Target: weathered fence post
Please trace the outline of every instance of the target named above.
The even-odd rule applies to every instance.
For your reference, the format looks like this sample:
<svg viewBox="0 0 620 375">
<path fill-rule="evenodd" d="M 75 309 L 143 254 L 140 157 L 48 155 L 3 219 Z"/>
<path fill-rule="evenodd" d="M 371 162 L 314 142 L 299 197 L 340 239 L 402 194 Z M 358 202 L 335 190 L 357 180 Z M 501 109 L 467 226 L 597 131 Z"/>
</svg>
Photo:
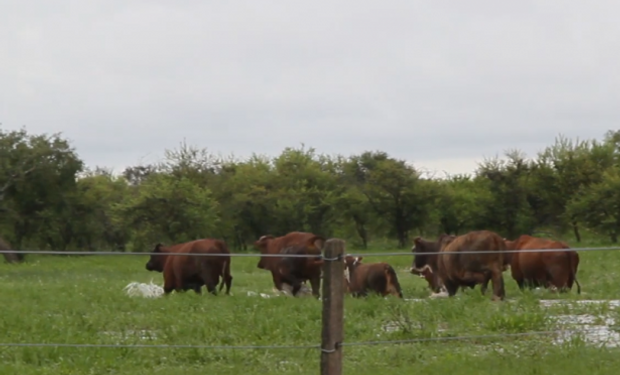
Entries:
<svg viewBox="0 0 620 375">
<path fill-rule="evenodd" d="M 343 330 L 344 306 L 344 263 L 343 259 L 345 252 L 345 241 L 340 239 L 330 239 L 325 242 L 323 276 L 322 299 L 323 303 L 322 320 L 321 371 L 321 375 L 342 375 L 342 347 L 339 345 L 343 342 L 344 336 Z"/>
</svg>

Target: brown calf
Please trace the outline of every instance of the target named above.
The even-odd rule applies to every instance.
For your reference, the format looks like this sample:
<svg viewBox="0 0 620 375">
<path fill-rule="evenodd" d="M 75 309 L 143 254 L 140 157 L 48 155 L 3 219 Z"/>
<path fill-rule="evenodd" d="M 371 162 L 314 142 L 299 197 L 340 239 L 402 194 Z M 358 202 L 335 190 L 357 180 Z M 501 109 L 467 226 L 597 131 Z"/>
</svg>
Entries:
<svg viewBox="0 0 620 375">
<path fill-rule="evenodd" d="M 539 287 L 554 288 L 562 292 L 572 289 L 573 283 L 577 283 L 577 293 L 580 294 L 581 288 L 576 276 L 579 262 L 579 257 L 576 251 L 573 250 L 569 251 L 537 252 L 520 252 L 512 253 L 510 268 L 512 276 L 522 291 L 526 285 L 530 288 Z M 565 249 L 569 249 L 569 246 L 564 242 L 541 238 L 538 238 L 527 235 L 522 235 L 514 241 L 505 241 L 508 250 Z"/>
<path fill-rule="evenodd" d="M 403 298 L 402 291 L 395 271 L 389 264 L 384 262 L 363 264 L 361 263 L 362 257 L 354 257 L 347 255 L 345 258 L 345 277 L 348 273 L 348 279 L 344 286 L 354 297 L 364 296 L 368 296 L 368 291 L 372 291 L 382 295 L 382 296 L 393 295 Z"/>
<path fill-rule="evenodd" d="M 150 271 L 163 272 L 164 280 L 164 293 L 169 294 L 174 290 L 178 292 L 192 289 L 200 295 L 202 286 L 205 285 L 209 293 L 216 294 L 216 288 L 221 276 L 222 278 L 219 291 L 226 285 L 226 294 L 229 294 L 233 278 L 230 273 L 230 256 L 205 256 L 173 255 L 157 254 L 151 256 L 145 267 Z M 165 247 L 161 243 L 155 246 L 154 253 L 213 254 L 231 254 L 224 241 L 216 239 L 202 239 Z"/>
</svg>

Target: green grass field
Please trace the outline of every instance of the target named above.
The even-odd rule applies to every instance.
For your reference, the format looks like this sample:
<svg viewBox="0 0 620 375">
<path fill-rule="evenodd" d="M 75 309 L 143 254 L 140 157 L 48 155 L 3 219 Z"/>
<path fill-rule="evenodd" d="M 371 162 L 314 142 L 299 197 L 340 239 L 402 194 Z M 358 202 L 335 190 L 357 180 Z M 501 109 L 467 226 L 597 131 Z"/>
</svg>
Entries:
<svg viewBox="0 0 620 375">
<path fill-rule="evenodd" d="M 316 345 L 320 343 L 321 305 L 317 299 L 305 298 L 248 296 L 247 291 L 272 294 L 271 278 L 267 272 L 256 268 L 257 258 L 232 258 L 233 283 L 231 296 L 198 296 L 191 292 L 154 299 L 129 297 L 121 290 L 131 281 L 162 283 L 162 275 L 144 270 L 148 256 L 31 257 L 25 265 L 0 264 L 0 342 L 11 343 L 254 345 Z M 574 291 L 559 296 L 543 291 L 521 293 L 508 272 L 504 273 L 508 301 L 494 303 L 477 288 L 450 298 L 404 301 L 393 298 L 354 299 L 347 296 L 345 302 L 345 342 L 355 342 L 430 337 L 512 333 L 553 330 L 561 327 L 550 318 L 556 315 L 569 313 L 569 306 L 542 307 L 540 299 L 618 299 L 620 251 L 582 252 L 578 277 L 582 286 L 581 297 Z M 360 375 L 401 373 L 483 374 L 617 374 L 620 368 L 620 349 L 595 347 L 577 338 L 568 343 L 554 344 L 550 335 L 367 346 L 344 347 L 344 373 Z M 259 349 L 253 350 L 211 349 L 0 347 L 0 374 L 132 374 L 318 374 L 320 352 L 316 349 Z M 365 262 L 386 260 L 396 268 L 406 298 L 424 298 L 430 295 L 424 280 L 407 273 L 412 256 L 366 258 Z M 599 316 L 606 313 L 618 319 L 618 312 L 604 305 L 576 306 L 570 314 L 588 313 Z"/>
</svg>

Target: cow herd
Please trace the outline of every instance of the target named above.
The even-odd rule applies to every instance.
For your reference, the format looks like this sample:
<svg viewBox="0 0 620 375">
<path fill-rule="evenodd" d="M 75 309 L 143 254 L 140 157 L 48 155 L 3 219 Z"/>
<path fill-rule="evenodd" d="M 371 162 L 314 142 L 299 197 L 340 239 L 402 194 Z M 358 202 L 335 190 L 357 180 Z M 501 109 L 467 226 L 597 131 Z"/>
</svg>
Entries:
<svg viewBox="0 0 620 375">
<path fill-rule="evenodd" d="M 414 259 L 409 273 L 425 278 L 434 295 L 442 292 L 452 297 L 459 288 L 474 287 L 480 283 L 483 295 L 491 281 L 494 300 L 503 300 L 505 296 L 503 272 L 510 268 L 512 276 L 521 290 L 526 287 L 543 287 L 561 291 L 569 290 L 575 282 L 579 294 L 581 288 L 576 277 L 579 260 L 578 254 L 569 248 L 567 243 L 523 235 L 512 241 L 506 239 L 491 231 L 481 230 L 457 236 L 443 234 L 435 242 L 418 237 L 413 240 L 412 252 Z M 233 278 L 230 272 L 231 256 L 226 243 L 218 239 L 201 239 L 166 247 L 157 243 L 145 269 L 163 273 L 165 294 L 190 290 L 200 293 L 203 285 L 211 294 L 215 294 L 219 282 L 219 292 L 226 286 L 226 294 L 229 294 Z M 274 287 L 283 292 L 285 285 L 291 286 L 292 295 L 298 295 L 304 283 L 309 281 L 313 296 L 319 298 L 323 262 L 321 251 L 326 241 L 323 237 L 307 232 L 292 232 L 279 237 L 264 235 L 253 244 L 261 254 L 257 267 L 271 273 Z M 363 258 L 346 255 L 343 260 L 344 264 L 343 280 L 346 292 L 356 296 L 366 296 L 370 291 L 384 296 L 391 295 L 404 298 L 395 269 L 386 262 L 362 263 Z M 521 250 L 556 249 L 559 251 L 527 252 Z M 291 254 L 299 257 L 278 257 L 277 254 Z M 168 256 L 164 253 L 176 253 L 181 255 Z M 201 254 L 194 257 L 188 254 Z"/>
</svg>

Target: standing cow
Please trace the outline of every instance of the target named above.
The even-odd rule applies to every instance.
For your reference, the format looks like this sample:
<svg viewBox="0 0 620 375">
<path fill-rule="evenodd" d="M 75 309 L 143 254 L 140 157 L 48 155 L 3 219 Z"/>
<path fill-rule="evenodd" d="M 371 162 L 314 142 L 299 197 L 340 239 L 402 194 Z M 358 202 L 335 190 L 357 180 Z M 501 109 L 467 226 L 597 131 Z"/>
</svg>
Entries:
<svg viewBox="0 0 620 375">
<path fill-rule="evenodd" d="M 226 294 L 229 294 L 233 278 L 230 273 L 230 255 L 207 256 L 203 255 L 196 256 L 186 255 L 173 255 L 157 254 L 151 256 L 146 265 L 147 271 L 163 272 L 164 280 L 164 293 L 169 294 L 174 290 L 178 292 L 192 289 L 200 295 L 202 286 L 206 285 L 208 292 L 215 295 L 220 276 L 222 279 L 219 291 L 226 285 Z M 231 254 L 224 241 L 216 239 L 201 239 L 166 247 L 161 244 L 156 245 L 152 253 L 209 254 Z"/>
<path fill-rule="evenodd" d="M 316 258 L 312 257 L 261 257 L 257 265 L 258 268 L 267 270 L 271 272 L 274 285 L 277 290 L 284 291 L 283 284 L 288 284 L 292 286 L 292 294 L 295 295 L 301 290 L 302 282 L 310 281 L 313 296 L 318 298 L 320 294 L 320 286 L 321 270 L 323 263 L 321 256 L 321 250 L 324 244 L 325 239 L 312 233 L 304 232 L 291 232 L 283 236 L 277 238 L 270 235 L 265 235 L 255 242 L 255 246 L 260 250 L 261 254 L 283 254 L 306 255 L 316 255 Z"/>
<path fill-rule="evenodd" d="M 522 291 L 526 285 L 530 288 L 539 287 L 554 288 L 562 292 L 572 289 L 573 283 L 577 283 L 577 293 L 580 294 L 581 288 L 576 276 L 580 258 L 575 250 L 569 251 L 537 252 L 518 252 L 512 253 L 510 266 L 512 276 Z M 571 248 L 564 242 L 534 237 L 527 235 L 522 235 L 514 241 L 505 240 L 506 246 L 509 250 L 565 249 Z"/>
<path fill-rule="evenodd" d="M 392 266 L 385 262 L 369 263 L 365 264 L 361 263 L 362 257 L 353 257 L 347 255 L 344 260 L 345 264 L 345 287 L 354 297 L 367 296 L 369 291 L 377 293 L 383 296 L 394 295 L 403 298 L 402 290 L 395 271 Z"/>
<path fill-rule="evenodd" d="M 491 231 L 475 231 L 459 236 L 442 235 L 436 242 L 426 241 L 419 237 L 414 240 L 414 246 L 412 250 L 414 257 L 411 272 L 422 274 L 431 270 L 434 275 L 431 287 L 437 290 L 444 286 L 449 296 L 454 296 L 459 287 L 473 287 L 481 283 L 481 293 L 485 294 L 488 282 L 493 282 L 493 300 L 503 300 L 505 296 L 504 282 L 502 273 L 505 266 L 504 253 L 506 246 L 501 236 Z M 483 253 L 474 254 L 457 254 L 466 251 L 479 251 Z"/>
</svg>

